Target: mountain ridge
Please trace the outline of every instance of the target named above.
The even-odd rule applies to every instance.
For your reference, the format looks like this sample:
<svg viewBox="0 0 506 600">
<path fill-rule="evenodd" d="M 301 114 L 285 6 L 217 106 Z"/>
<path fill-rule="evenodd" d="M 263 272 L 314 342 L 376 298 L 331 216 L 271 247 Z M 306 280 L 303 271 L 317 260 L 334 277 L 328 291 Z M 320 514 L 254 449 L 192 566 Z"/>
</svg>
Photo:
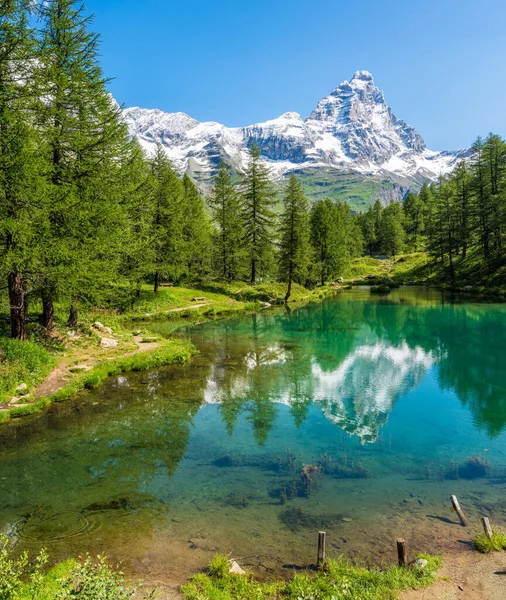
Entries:
<svg viewBox="0 0 506 600">
<path fill-rule="evenodd" d="M 183 112 L 168 113 L 157 109 L 127 108 L 122 111 L 131 136 L 135 136 L 148 155 L 152 155 L 159 141 L 178 172 L 188 172 L 205 190 L 211 181 L 222 159 L 237 172 L 243 171 L 248 159 L 248 147 L 253 142 L 257 143 L 274 179 L 281 179 L 291 172 L 301 173 L 318 186 L 322 175 L 324 188 L 333 177 L 336 182 L 342 177 L 347 180 L 351 174 L 381 185 L 383 191 L 375 195 L 385 202 L 400 198 L 410 189 L 419 187 L 423 181 L 433 181 L 449 172 L 467 151 L 436 152 L 428 149 L 423 139 L 416 129 L 397 117 L 386 103 L 383 91 L 375 86 L 373 77 L 367 70 L 356 71 L 351 81 L 344 81 L 318 102 L 315 108 L 305 120 L 296 112 L 287 112 L 274 119 L 243 127 L 227 127 L 217 122 L 200 122 Z"/>
</svg>

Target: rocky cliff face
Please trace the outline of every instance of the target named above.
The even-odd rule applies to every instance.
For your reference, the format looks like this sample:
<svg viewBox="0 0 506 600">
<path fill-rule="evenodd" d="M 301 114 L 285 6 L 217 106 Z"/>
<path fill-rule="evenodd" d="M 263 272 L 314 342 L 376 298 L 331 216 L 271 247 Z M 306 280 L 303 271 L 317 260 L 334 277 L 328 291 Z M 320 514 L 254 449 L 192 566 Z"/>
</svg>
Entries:
<svg viewBox="0 0 506 600">
<path fill-rule="evenodd" d="M 357 71 L 351 80 L 342 83 L 328 95 L 321 99 L 312 113 L 304 120 L 298 113 L 289 112 L 273 120 L 241 128 L 228 128 L 216 122 L 201 123 L 183 113 L 165 113 L 159 110 L 128 108 L 124 110 L 124 117 L 132 136 L 136 136 L 147 153 L 152 154 L 157 142 L 161 143 L 175 166 L 181 172 L 188 171 L 204 184 L 213 176 L 221 159 L 240 171 L 247 161 L 247 149 L 252 140 L 258 145 L 275 178 L 293 171 L 311 169 L 316 173 L 323 167 L 330 167 L 344 173 L 359 173 L 390 181 L 398 187 L 408 188 L 425 180 L 433 180 L 452 169 L 461 153 L 451 152 L 435 152 L 427 149 L 422 138 L 415 129 L 396 117 L 385 101 L 383 92 L 375 86 L 372 75 L 366 71 Z"/>
</svg>

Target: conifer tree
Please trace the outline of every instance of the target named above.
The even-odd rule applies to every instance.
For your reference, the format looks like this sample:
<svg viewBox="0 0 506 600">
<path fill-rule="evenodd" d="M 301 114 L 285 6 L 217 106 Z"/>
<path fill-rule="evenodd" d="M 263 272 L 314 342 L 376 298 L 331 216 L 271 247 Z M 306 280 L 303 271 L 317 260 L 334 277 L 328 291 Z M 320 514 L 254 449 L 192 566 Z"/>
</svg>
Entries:
<svg viewBox="0 0 506 600">
<path fill-rule="evenodd" d="M 241 188 L 243 231 L 243 244 L 249 265 L 251 283 L 255 284 L 260 269 L 266 271 L 266 266 L 272 258 L 273 244 L 273 235 L 274 216 L 273 207 L 275 195 L 269 176 L 268 168 L 262 164 L 260 150 L 253 142 L 250 148 L 250 162 L 243 175 Z"/>
<path fill-rule="evenodd" d="M 288 283 L 287 291 L 285 297 L 285 303 L 290 299 L 292 283 L 294 281 L 301 283 L 306 279 L 308 265 L 310 260 L 309 227 L 309 203 L 296 176 L 292 173 L 283 201 L 283 211 L 280 218 L 279 235 L 279 245 L 280 249 L 279 260 L 279 269 L 281 280 Z"/>
<path fill-rule="evenodd" d="M 243 239 L 243 232 L 241 214 L 241 207 L 239 197 L 232 185 L 225 162 L 221 162 L 212 193 L 208 200 L 213 211 L 213 215 L 217 228 L 214 234 L 214 246 L 219 275 L 225 279 L 233 280 L 239 277 L 244 256 L 241 247 L 241 243 Z"/>
<path fill-rule="evenodd" d="M 317 201 L 312 207 L 310 216 L 311 234 L 311 240 L 314 256 L 314 265 L 317 276 L 323 286 L 327 280 L 340 274 L 349 257 L 346 242 L 346 235 L 341 215 L 335 204 L 329 199 Z"/>
<path fill-rule="evenodd" d="M 151 275 L 153 243 L 152 234 L 153 185 L 154 183 L 150 166 L 140 146 L 136 141 L 131 141 L 129 151 L 121 165 L 120 178 L 122 185 L 122 202 L 126 215 L 126 227 L 123 235 L 119 273 L 129 284 L 134 296 L 139 298 L 143 280 Z"/>
<path fill-rule="evenodd" d="M 186 258 L 184 249 L 183 226 L 183 216 L 182 212 L 184 195 L 184 188 L 166 155 L 162 146 L 158 143 L 156 153 L 151 162 L 153 182 L 153 192 L 151 222 L 151 235 L 153 247 L 153 260 L 151 271 L 154 281 L 154 292 L 158 293 L 162 278 L 169 277 L 175 280 L 179 278 L 184 271 Z"/>
<path fill-rule="evenodd" d="M 211 225 L 205 209 L 205 202 L 199 191 L 189 176 L 184 174 L 182 181 L 184 191 L 182 212 L 183 222 L 183 238 L 184 248 L 187 270 L 187 276 L 192 280 L 200 280 L 210 272 L 211 256 Z"/>
<path fill-rule="evenodd" d="M 425 205 L 418 195 L 410 191 L 406 196 L 403 202 L 404 218 L 404 222 L 408 247 L 417 253 L 422 247 L 422 234 L 424 227 L 424 217 Z"/>
<path fill-rule="evenodd" d="M 371 206 L 365 213 L 359 215 L 359 222 L 362 232 L 362 237 L 367 253 L 372 257 L 377 245 L 377 232 L 375 215 Z"/>
<path fill-rule="evenodd" d="M 403 251 L 405 243 L 405 233 L 403 219 L 403 213 L 402 206 L 397 202 L 391 202 L 383 211 L 381 218 L 380 229 L 381 247 L 382 251 L 390 255 L 395 256 Z"/>
<path fill-rule="evenodd" d="M 38 227 L 40 223 L 41 192 L 42 188 L 38 179 L 39 170 L 38 155 L 33 124 L 33 104 L 38 93 L 30 67 L 30 60 L 33 56 L 34 46 L 33 33 L 28 25 L 29 2 L 21 0 L 0 0 L 0 249 L 0 273 L 8 288 L 10 312 L 11 336 L 22 340 L 26 339 L 26 323 L 29 279 L 32 288 L 37 270 L 37 261 L 40 257 L 38 250 Z"/>
</svg>

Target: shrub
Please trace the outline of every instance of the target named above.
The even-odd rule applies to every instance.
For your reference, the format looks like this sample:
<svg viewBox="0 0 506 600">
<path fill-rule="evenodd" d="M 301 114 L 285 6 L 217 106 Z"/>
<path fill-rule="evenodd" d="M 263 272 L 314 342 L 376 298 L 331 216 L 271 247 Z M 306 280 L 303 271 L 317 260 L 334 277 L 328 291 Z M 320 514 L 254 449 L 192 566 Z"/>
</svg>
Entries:
<svg viewBox="0 0 506 600">
<path fill-rule="evenodd" d="M 476 535 L 473 541 L 475 549 L 482 553 L 489 553 L 493 551 L 498 551 L 506 549 L 506 535 L 501 531 L 493 528 L 492 533 L 492 539 L 489 539 L 487 535 L 483 533 Z"/>
<path fill-rule="evenodd" d="M 391 290 L 389 286 L 385 285 L 381 284 L 383 285 L 379 285 L 373 286 L 371 287 L 370 292 L 373 294 L 389 294 Z"/>
</svg>

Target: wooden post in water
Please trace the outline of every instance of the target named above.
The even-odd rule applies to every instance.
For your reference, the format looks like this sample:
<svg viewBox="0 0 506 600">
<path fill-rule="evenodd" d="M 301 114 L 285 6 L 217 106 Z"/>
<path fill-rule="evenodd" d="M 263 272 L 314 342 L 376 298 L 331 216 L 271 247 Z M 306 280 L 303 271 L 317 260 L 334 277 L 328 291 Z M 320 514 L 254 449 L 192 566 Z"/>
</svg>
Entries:
<svg viewBox="0 0 506 600">
<path fill-rule="evenodd" d="M 406 543 L 404 539 L 400 538 L 398 538 L 396 542 L 397 545 L 398 561 L 399 566 L 405 566 L 408 564 L 407 557 Z"/>
<path fill-rule="evenodd" d="M 459 504 L 457 497 L 453 495 L 452 494 L 451 499 L 452 504 L 460 520 L 462 526 L 466 527 L 468 524 L 468 522 Z"/>
<path fill-rule="evenodd" d="M 324 565 L 325 561 L 325 548 L 326 536 L 326 532 L 320 531 L 318 535 L 318 548 L 317 565 L 318 569 L 322 569 Z"/>
<path fill-rule="evenodd" d="M 489 519 L 488 517 L 482 517 L 481 519 L 482 523 L 485 533 L 489 540 L 492 540 L 493 534 Z"/>
</svg>

